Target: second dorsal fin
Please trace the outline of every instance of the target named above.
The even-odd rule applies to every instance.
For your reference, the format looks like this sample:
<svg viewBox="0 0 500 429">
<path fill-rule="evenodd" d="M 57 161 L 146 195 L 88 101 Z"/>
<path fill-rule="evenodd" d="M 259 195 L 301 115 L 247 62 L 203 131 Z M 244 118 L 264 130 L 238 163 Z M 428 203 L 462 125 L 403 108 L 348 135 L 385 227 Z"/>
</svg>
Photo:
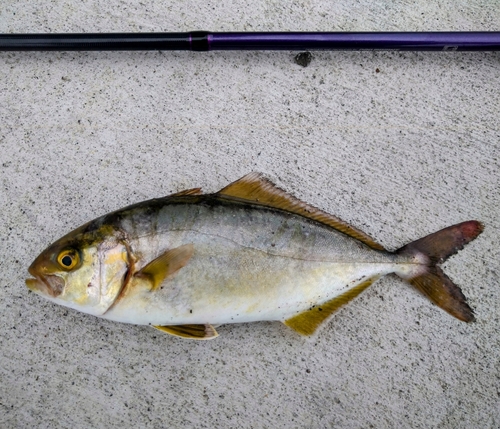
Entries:
<svg viewBox="0 0 500 429">
<path fill-rule="evenodd" d="M 378 250 L 385 250 L 383 246 L 379 244 L 367 234 L 351 226 L 340 219 L 302 201 L 284 191 L 265 178 L 259 173 L 253 172 L 230 184 L 216 194 L 219 195 L 252 202 L 265 206 L 279 209 L 300 215 L 324 224 L 329 226 L 362 242 L 372 248 Z"/>
</svg>

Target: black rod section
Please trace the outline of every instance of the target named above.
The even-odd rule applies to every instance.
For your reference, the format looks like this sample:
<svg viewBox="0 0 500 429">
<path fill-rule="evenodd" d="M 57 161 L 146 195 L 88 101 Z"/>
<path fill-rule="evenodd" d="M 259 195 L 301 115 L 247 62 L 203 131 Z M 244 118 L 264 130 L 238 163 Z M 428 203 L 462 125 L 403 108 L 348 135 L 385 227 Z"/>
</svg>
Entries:
<svg viewBox="0 0 500 429">
<path fill-rule="evenodd" d="M 186 32 L 184 33 L 78 33 L 56 34 L 0 34 L 0 51 L 129 51 L 152 50 L 173 50 L 208 51 L 208 32 Z"/>
</svg>

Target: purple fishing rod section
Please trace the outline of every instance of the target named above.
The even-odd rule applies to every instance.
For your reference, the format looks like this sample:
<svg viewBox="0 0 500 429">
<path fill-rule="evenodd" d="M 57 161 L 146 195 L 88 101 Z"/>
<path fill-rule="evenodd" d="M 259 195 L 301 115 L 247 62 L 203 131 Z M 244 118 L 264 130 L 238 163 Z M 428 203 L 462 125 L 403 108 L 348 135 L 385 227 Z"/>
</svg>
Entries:
<svg viewBox="0 0 500 429">
<path fill-rule="evenodd" d="M 200 51 L 231 50 L 393 50 L 420 51 L 500 51 L 500 32 L 223 32 L 194 31 L 181 33 L 113 33 L 21 34 L 0 34 L 0 51 L 126 51 L 149 50 L 177 50 Z"/>
<path fill-rule="evenodd" d="M 371 32 L 349 33 L 338 32 L 332 33 L 295 33 L 277 32 L 275 33 L 214 33 L 208 36 L 209 50 L 356 50 L 399 50 L 432 51 L 454 50 L 467 51 L 490 51 L 500 50 L 500 32 Z"/>
</svg>

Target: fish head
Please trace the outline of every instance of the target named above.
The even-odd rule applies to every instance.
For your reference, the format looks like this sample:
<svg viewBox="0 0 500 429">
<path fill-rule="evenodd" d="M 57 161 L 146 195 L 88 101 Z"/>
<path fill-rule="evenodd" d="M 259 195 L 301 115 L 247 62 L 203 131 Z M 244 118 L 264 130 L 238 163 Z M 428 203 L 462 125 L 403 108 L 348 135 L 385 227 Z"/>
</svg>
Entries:
<svg viewBox="0 0 500 429">
<path fill-rule="evenodd" d="M 122 232 L 108 225 L 101 225 L 91 222 L 71 232 L 55 242 L 42 252 L 29 267 L 28 272 L 33 277 L 26 279 L 26 284 L 29 289 L 55 303 L 97 316 L 103 315 L 113 303 L 124 286 L 129 270 L 129 247 Z"/>
</svg>

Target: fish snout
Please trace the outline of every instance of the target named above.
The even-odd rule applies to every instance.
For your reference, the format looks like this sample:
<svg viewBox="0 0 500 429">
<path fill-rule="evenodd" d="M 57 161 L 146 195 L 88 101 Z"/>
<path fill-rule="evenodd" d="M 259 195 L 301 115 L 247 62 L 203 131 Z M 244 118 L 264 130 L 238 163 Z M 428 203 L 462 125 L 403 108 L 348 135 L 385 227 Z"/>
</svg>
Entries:
<svg viewBox="0 0 500 429">
<path fill-rule="evenodd" d="M 37 270 L 35 268 L 35 263 L 32 263 L 28 269 L 28 273 L 34 278 L 27 278 L 25 281 L 26 285 L 31 291 L 36 292 L 38 291 L 43 292 L 45 288 L 45 286 L 41 280 L 38 276 Z"/>
<path fill-rule="evenodd" d="M 39 274 L 37 268 L 35 267 L 36 265 L 36 261 L 32 263 L 28 269 L 28 273 L 32 276 L 36 278 L 40 275 Z"/>
</svg>

